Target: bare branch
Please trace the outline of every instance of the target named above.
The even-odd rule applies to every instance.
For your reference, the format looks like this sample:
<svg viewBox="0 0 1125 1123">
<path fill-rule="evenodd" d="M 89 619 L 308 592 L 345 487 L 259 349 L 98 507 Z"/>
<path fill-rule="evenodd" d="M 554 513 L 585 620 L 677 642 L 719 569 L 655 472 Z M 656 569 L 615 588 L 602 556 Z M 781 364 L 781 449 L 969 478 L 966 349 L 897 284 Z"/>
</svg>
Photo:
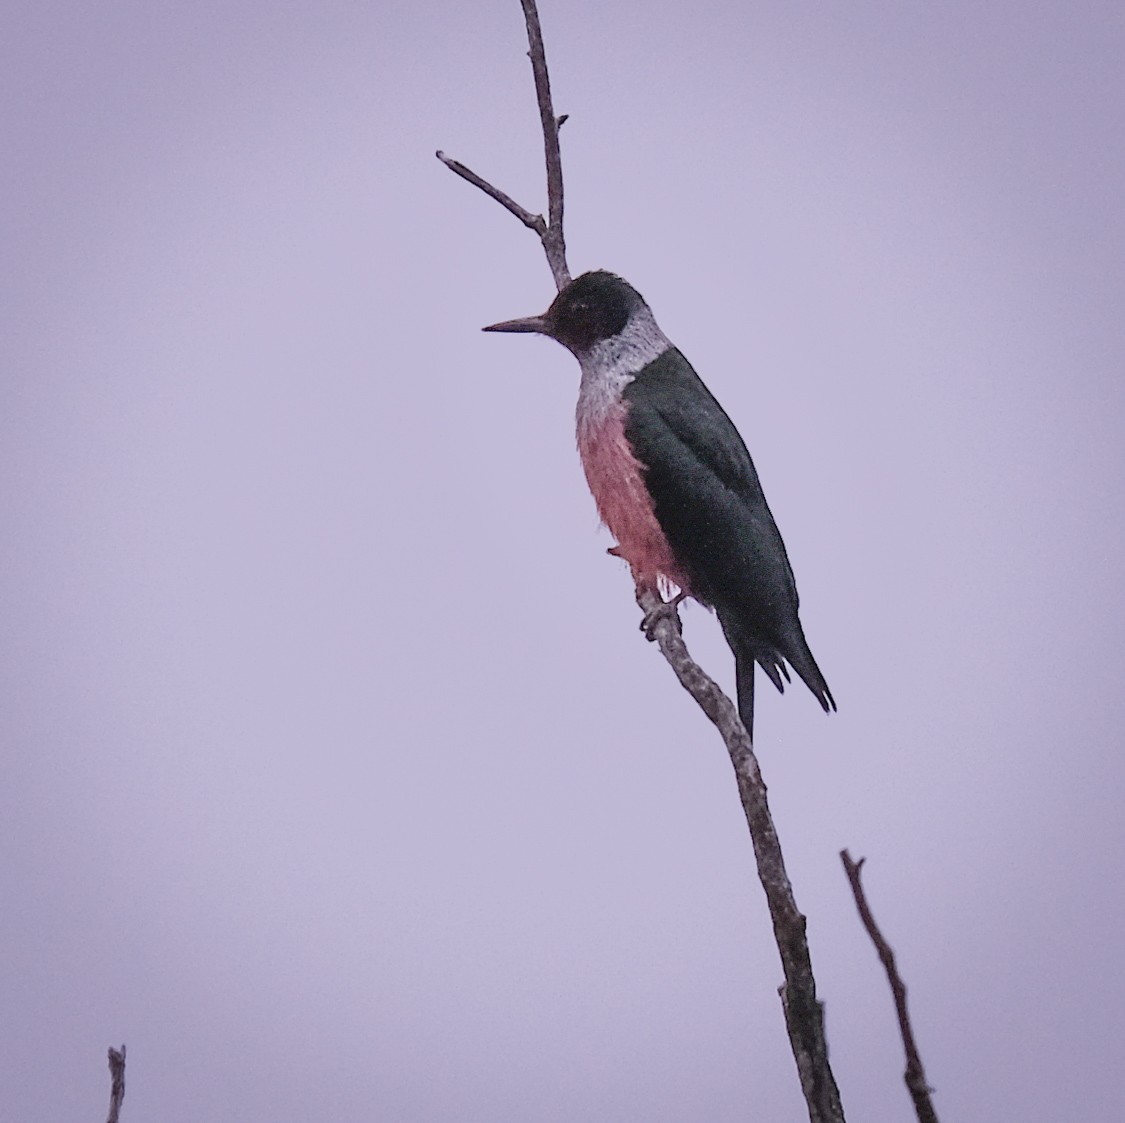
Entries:
<svg viewBox="0 0 1125 1123">
<path fill-rule="evenodd" d="M 124 1043 L 119 1051 L 110 1046 L 108 1053 L 108 1060 L 111 1077 L 111 1097 L 107 1123 L 119 1123 L 119 1115 L 125 1092 L 125 1073 L 126 1047 Z"/>
<path fill-rule="evenodd" d="M 661 611 L 662 602 L 655 590 L 637 584 L 637 602 L 645 614 L 646 629 L 686 689 L 717 728 L 729 752 L 753 845 L 759 879 L 764 889 L 783 968 L 785 982 L 780 990 L 788 1033 L 812 1123 L 843 1123 L 844 1113 L 829 1062 L 822 1003 L 818 1000 L 806 935 L 806 919 L 798 910 L 767 800 L 767 793 L 752 742 L 732 702 L 690 656 L 681 634 L 678 617 L 673 612 Z"/>
<path fill-rule="evenodd" d="M 906 1056 L 905 1083 L 912 1098 L 919 1123 L 939 1123 L 930 1097 L 932 1090 L 927 1083 L 922 1063 L 914 1038 L 906 1003 L 906 987 L 898 972 L 893 951 L 882 935 L 869 908 L 861 881 L 861 871 L 866 859 L 862 858 L 854 862 L 846 849 L 839 853 L 850 883 L 860 917 L 875 947 L 886 972 L 893 993 L 898 1021 Z"/>
<path fill-rule="evenodd" d="M 561 290 L 571 279 L 565 255 L 565 241 L 563 233 L 563 190 L 562 167 L 558 136 L 559 128 L 569 115 L 556 116 L 553 108 L 544 46 L 535 0 L 521 0 L 524 12 L 544 142 L 548 190 L 548 219 L 531 213 L 465 165 L 447 156 L 440 150 L 435 154 L 443 164 L 498 202 L 540 237 L 557 289 Z"/>
<path fill-rule="evenodd" d="M 534 215 L 518 204 L 509 196 L 485 180 L 462 163 L 447 156 L 439 149 L 435 154 L 438 159 L 455 173 L 484 192 L 507 209 L 525 225 L 538 234 L 541 238 L 545 236 L 547 231 L 546 223 L 541 215 Z"/>
<path fill-rule="evenodd" d="M 529 53 L 532 65 L 544 142 L 548 197 L 548 231 L 542 242 L 558 289 L 561 290 L 570 279 L 565 257 L 565 242 L 563 232 L 563 178 L 559 136 L 560 121 L 555 115 L 551 97 L 549 77 L 541 28 L 535 0 L 521 0 L 529 39 Z"/>
</svg>

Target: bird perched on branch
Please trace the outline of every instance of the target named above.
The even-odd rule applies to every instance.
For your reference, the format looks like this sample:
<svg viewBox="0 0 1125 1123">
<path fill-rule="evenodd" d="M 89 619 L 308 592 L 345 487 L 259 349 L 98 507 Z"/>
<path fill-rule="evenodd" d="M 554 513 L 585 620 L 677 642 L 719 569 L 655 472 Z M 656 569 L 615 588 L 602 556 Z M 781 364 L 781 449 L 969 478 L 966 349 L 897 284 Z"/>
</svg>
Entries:
<svg viewBox="0 0 1125 1123">
<path fill-rule="evenodd" d="M 764 496 L 753 462 L 738 431 L 683 355 L 662 332 L 641 295 L 622 278 L 601 270 L 579 276 L 562 289 L 545 314 L 491 325 L 484 331 L 537 333 L 551 337 L 569 349 L 580 363 L 581 381 L 577 409 L 577 440 L 584 471 L 601 518 L 618 542 L 612 552 L 629 562 L 636 581 L 655 590 L 668 583 L 715 611 L 735 657 L 738 709 L 752 737 L 755 662 L 781 692 L 791 666 L 827 711 L 837 707 L 805 639 L 798 615 L 798 594 L 784 544 Z"/>
</svg>

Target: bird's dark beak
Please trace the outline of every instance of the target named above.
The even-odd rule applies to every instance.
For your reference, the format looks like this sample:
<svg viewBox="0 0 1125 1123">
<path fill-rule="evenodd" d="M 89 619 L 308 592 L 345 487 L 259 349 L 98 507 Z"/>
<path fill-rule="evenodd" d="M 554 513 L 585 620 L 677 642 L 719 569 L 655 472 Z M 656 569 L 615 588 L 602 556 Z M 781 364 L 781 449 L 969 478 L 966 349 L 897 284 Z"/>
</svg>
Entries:
<svg viewBox="0 0 1125 1123">
<path fill-rule="evenodd" d="M 549 334 L 548 327 L 544 316 L 534 316 L 525 318 L 509 320 L 484 327 L 482 330 L 488 332 L 531 333 Z"/>
</svg>

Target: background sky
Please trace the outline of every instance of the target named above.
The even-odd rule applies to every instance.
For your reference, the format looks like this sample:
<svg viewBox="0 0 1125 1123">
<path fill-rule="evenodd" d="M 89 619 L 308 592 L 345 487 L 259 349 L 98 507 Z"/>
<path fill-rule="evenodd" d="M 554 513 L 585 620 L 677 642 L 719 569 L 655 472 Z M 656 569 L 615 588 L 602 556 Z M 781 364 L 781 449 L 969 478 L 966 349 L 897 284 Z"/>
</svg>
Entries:
<svg viewBox="0 0 1125 1123">
<path fill-rule="evenodd" d="M 128 1042 L 126 1121 L 799 1121 L 805 1116 L 776 993 L 781 974 L 725 749 L 655 650 L 641 639 L 628 576 L 606 550 L 573 448 L 577 364 L 549 340 L 481 335 L 480 325 L 545 309 L 553 286 L 535 237 L 433 159 L 442 147 L 534 209 L 543 207 L 542 155 L 522 18 L 515 3 L 43 2 L 9 9 L 0 41 L 0 515 L 1 519 L 0 1052 L 7 1117 L 32 1122 L 99 1117 L 109 1099 L 106 1047 Z M 1125 9 L 1118 3 L 544 3 L 542 15 L 563 131 L 571 270 L 608 266 L 634 282 L 735 420 L 750 446 L 797 572 L 807 635 L 841 708 L 826 718 L 806 691 L 759 688 L 758 748 L 826 1006 L 834 1068 L 850 1118 L 881 1123 L 910 1117 L 890 993 L 854 909 L 837 851 L 867 856 L 867 891 L 901 964 L 939 1114 L 949 1121 L 1109 1120 L 1120 1110 L 1123 893 L 1122 517 L 1125 513 Z M 712 617 L 694 605 L 684 619 L 693 654 L 729 686 L 732 661 Z"/>
</svg>

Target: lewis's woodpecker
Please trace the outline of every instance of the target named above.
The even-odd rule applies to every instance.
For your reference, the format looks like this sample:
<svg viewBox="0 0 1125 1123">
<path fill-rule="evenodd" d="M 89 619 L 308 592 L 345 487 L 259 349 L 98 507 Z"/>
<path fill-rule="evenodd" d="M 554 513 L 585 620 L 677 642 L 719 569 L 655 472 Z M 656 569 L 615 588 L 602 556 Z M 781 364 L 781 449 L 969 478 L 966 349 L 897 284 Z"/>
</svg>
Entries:
<svg viewBox="0 0 1125 1123">
<path fill-rule="evenodd" d="M 623 279 L 604 270 L 585 273 L 563 288 L 544 315 L 497 323 L 484 331 L 543 333 L 567 347 L 580 363 L 581 379 L 577 410 L 577 442 L 585 474 L 600 516 L 618 542 L 613 552 L 630 563 L 635 579 L 654 589 L 668 583 L 715 611 L 735 657 L 738 709 L 752 736 L 755 662 L 781 692 L 789 663 L 827 711 L 836 705 L 805 638 L 798 614 L 798 593 L 785 548 L 742 436 L 683 355 L 661 331 L 643 297 Z"/>
</svg>

